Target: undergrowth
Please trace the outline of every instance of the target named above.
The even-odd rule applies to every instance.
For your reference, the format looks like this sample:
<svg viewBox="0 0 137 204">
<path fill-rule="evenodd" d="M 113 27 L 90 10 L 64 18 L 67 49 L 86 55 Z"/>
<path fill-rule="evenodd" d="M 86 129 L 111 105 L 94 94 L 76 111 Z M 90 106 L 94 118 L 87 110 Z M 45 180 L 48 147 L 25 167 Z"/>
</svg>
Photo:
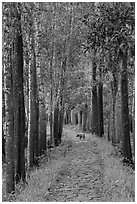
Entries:
<svg viewBox="0 0 137 204">
<path fill-rule="evenodd" d="M 51 180 L 53 183 L 53 181 L 57 176 L 59 172 L 62 169 L 63 165 L 67 162 L 63 159 L 66 155 L 66 152 L 71 150 L 72 144 L 72 142 L 68 140 L 69 141 L 63 141 L 61 145 L 58 147 L 49 150 L 48 154 L 48 158 L 47 156 L 41 158 L 39 165 L 39 167 L 35 167 L 31 172 L 27 181 L 28 184 L 25 184 L 25 185 L 21 182 L 16 186 L 15 193 L 10 195 L 7 198 L 6 191 L 5 171 L 5 166 L 3 166 L 3 172 L 2 191 L 2 201 L 9 202 L 38 202 L 43 199 L 42 198 L 44 194 L 45 197 L 47 192 L 50 186 Z"/>
<path fill-rule="evenodd" d="M 130 166 L 123 166 L 122 162 L 123 158 L 122 155 L 118 154 L 116 148 L 114 147 L 104 139 L 95 137 L 94 139 L 96 140 L 100 153 L 104 162 L 104 179 L 105 185 L 104 192 L 104 196 L 106 196 L 106 200 L 109 202 L 134 202 L 135 200 L 135 173 Z"/>
</svg>

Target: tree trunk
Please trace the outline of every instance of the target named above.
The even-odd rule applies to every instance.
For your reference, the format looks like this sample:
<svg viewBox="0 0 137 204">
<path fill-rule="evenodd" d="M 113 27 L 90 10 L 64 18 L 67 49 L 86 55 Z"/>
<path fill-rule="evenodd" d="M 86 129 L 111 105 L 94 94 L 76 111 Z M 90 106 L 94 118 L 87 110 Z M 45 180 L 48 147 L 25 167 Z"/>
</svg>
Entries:
<svg viewBox="0 0 137 204">
<path fill-rule="evenodd" d="M 32 40 L 33 38 L 32 45 L 33 60 L 32 69 L 33 72 L 32 73 L 33 81 L 32 79 L 33 85 L 32 83 L 33 89 L 32 88 L 33 92 L 33 115 L 34 125 L 33 129 L 34 129 L 33 133 L 34 137 L 34 156 L 37 157 L 38 157 L 38 150 L 39 144 L 38 129 L 39 113 L 38 95 L 37 84 L 37 76 L 36 61 L 35 46 L 34 38 L 34 34 L 32 32 Z"/>
<path fill-rule="evenodd" d="M 74 113 L 74 109 L 72 109 L 71 112 L 71 124 L 74 125 L 75 123 Z"/>
<path fill-rule="evenodd" d="M 112 108 L 111 106 L 113 105 L 111 105 L 112 101 L 111 103 L 112 99 L 111 95 L 110 93 L 109 100 L 109 108 L 108 121 L 107 131 L 108 133 L 108 141 L 110 141 L 112 137 L 111 131 L 112 127 L 111 129 L 112 124 L 111 120 Z"/>
<path fill-rule="evenodd" d="M 7 53 L 3 53 L 6 55 L 5 63 L 4 64 L 4 76 L 5 92 L 5 114 L 6 132 L 6 144 L 5 148 L 6 152 L 6 194 L 14 192 L 15 188 L 14 175 L 14 125 L 13 120 L 14 122 L 13 105 L 13 87 L 12 74 L 13 70 L 12 69 L 11 56 L 11 52 L 7 52 L 4 50 Z M 8 59 L 7 57 L 8 55 L 9 57 Z M 10 49 L 9 46 L 8 49 Z"/>
<path fill-rule="evenodd" d="M 65 123 L 67 126 L 70 122 L 70 111 L 68 110 L 66 110 L 65 115 Z"/>
<path fill-rule="evenodd" d="M 112 145 L 115 146 L 116 144 L 116 132 L 115 119 L 115 108 L 116 100 L 116 96 L 113 96 L 112 103 Z"/>
<path fill-rule="evenodd" d="M 3 126 L 2 124 L 2 154 L 5 159 L 5 144 L 6 140 L 5 139 Z"/>
<path fill-rule="evenodd" d="M 122 124 L 123 140 L 123 151 L 124 157 L 130 159 L 128 160 L 132 160 L 131 144 L 130 141 L 130 134 L 129 119 L 129 115 L 128 98 L 128 84 L 127 67 L 127 58 L 128 54 L 126 49 L 125 54 L 123 51 L 122 60 L 122 64 L 121 81 L 121 97 L 122 113 Z"/>
<path fill-rule="evenodd" d="M 68 124 L 71 124 L 71 112 L 72 111 L 68 110 Z"/>
<path fill-rule="evenodd" d="M 5 141 L 6 143 L 5 137 L 6 139 L 5 132 L 5 125 L 4 127 L 5 123 L 5 100 L 4 85 L 4 70 L 2 70 L 2 157 L 3 155 L 2 160 L 5 159 Z"/>
<path fill-rule="evenodd" d="M 28 45 L 29 44 L 28 48 L 30 53 L 29 54 L 30 58 L 29 63 L 29 72 L 28 76 L 29 80 L 29 112 L 28 116 L 29 114 L 28 121 L 29 119 L 28 126 L 28 149 L 29 153 L 28 154 L 28 163 L 29 167 L 28 168 L 32 167 L 35 162 L 37 163 L 36 159 L 37 159 L 39 152 L 39 129 L 38 123 L 39 121 L 39 108 L 37 88 L 37 75 L 36 62 L 35 43 L 35 34 L 34 30 L 30 29 L 29 41 Z M 33 15 L 33 11 L 34 5 L 32 2 L 31 4 L 32 13 L 31 16 L 30 16 L 33 27 L 35 27 L 35 19 Z"/>
<path fill-rule="evenodd" d="M 13 100 L 7 93 L 6 100 L 6 132 L 6 193 L 10 193 L 14 192 L 15 188 L 14 179 L 14 141 L 13 124 Z M 8 99 L 8 103 L 7 101 Z M 9 89 L 8 90 L 9 92 Z"/>
<path fill-rule="evenodd" d="M 68 120 L 67 111 L 65 111 L 64 116 L 64 124 L 67 125 Z"/>
<path fill-rule="evenodd" d="M 58 134 L 58 142 L 60 145 L 61 141 L 63 128 L 63 124 L 64 114 L 64 107 L 63 100 L 63 96 L 62 94 L 60 101 L 60 106 L 59 110 L 60 108 L 59 113 L 59 121 Z M 63 92 L 62 93 L 63 95 Z"/>
<path fill-rule="evenodd" d="M 60 112 L 59 117 L 59 123 L 58 136 L 58 142 L 60 145 L 62 136 L 63 126 L 63 113 Z"/>
<path fill-rule="evenodd" d="M 16 182 L 19 182 L 21 178 L 24 182 L 25 180 L 25 135 L 25 112 L 24 99 L 23 80 L 23 46 L 22 37 L 21 32 L 22 34 L 21 27 L 21 15 L 19 12 L 17 15 L 19 26 L 17 34 L 16 32 L 15 44 L 14 49 L 15 49 L 14 53 L 15 55 L 14 59 L 15 61 L 13 73 L 14 73 L 13 79 L 14 77 L 14 101 L 15 99 L 14 111 L 15 115 L 14 120 L 14 127 L 16 140 L 16 151 L 17 155 L 15 155 L 17 159 L 16 164 Z"/>
<path fill-rule="evenodd" d="M 80 128 L 82 125 L 82 110 L 80 110 Z"/>
<path fill-rule="evenodd" d="M 104 133 L 104 129 L 103 114 L 103 85 L 100 81 L 98 88 L 98 99 L 99 113 L 99 136 L 102 137 Z"/>
<path fill-rule="evenodd" d="M 83 131 L 85 132 L 87 128 L 87 115 L 88 105 L 86 103 L 83 111 Z"/>
<path fill-rule="evenodd" d="M 52 81 L 51 83 L 50 94 L 50 141 L 54 147 L 53 131 L 53 112 L 52 114 L 53 110 L 53 92 L 52 87 L 53 89 L 52 85 Z M 52 80 L 52 75 L 51 77 L 51 82 Z"/>
<path fill-rule="evenodd" d="M 87 120 L 87 128 L 90 133 L 91 129 L 91 109 L 89 107 L 88 111 Z"/>
<path fill-rule="evenodd" d="M 115 117 L 116 131 L 116 142 L 119 143 L 120 143 L 120 142 L 122 138 L 122 125 L 121 114 L 121 110 L 120 101 L 119 103 L 120 96 L 119 91 L 116 97 L 116 103 L 115 110 L 116 108 L 115 113 Z"/>
<path fill-rule="evenodd" d="M 41 156 L 46 150 L 47 152 L 47 127 L 46 122 L 47 124 L 45 117 L 43 116 L 42 118 L 41 112 L 40 117 L 40 131 L 39 135 L 40 133 L 39 142 L 39 156 Z"/>
<path fill-rule="evenodd" d="M 75 123 L 77 126 L 78 122 L 78 113 L 75 113 Z"/>
<path fill-rule="evenodd" d="M 67 123 L 69 126 L 70 122 L 70 110 L 67 110 Z"/>
<path fill-rule="evenodd" d="M 93 53 L 92 70 L 93 68 L 92 76 L 93 84 L 94 82 L 92 89 L 92 134 L 96 133 L 94 134 L 98 135 L 99 132 L 98 127 L 98 102 L 97 91 L 97 87 L 95 83 L 96 83 L 96 69 L 95 54 L 95 50 Z"/>
<path fill-rule="evenodd" d="M 109 53 L 109 64 L 111 71 L 112 69 L 113 81 L 111 81 L 111 88 L 112 104 L 112 145 L 114 145 L 115 147 L 116 143 L 116 129 L 115 114 L 116 98 L 117 93 L 118 89 L 118 80 L 117 71 L 117 67 L 115 63 L 114 62 L 111 51 Z"/>
<path fill-rule="evenodd" d="M 80 112 L 78 112 L 78 124 L 80 128 Z"/>
<path fill-rule="evenodd" d="M 59 111 L 58 102 L 54 110 L 54 140 L 55 146 L 58 146 L 59 145 L 58 141 L 58 137 L 59 125 Z"/>
<path fill-rule="evenodd" d="M 135 161 L 135 95 L 133 94 L 133 103 L 132 103 L 132 127 L 133 127 L 133 155 L 134 155 L 134 161 Z M 134 92 L 133 92 L 134 93 Z"/>
<path fill-rule="evenodd" d="M 33 165 L 34 161 L 34 146 L 33 129 L 33 123 L 34 125 L 33 118 L 34 120 L 33 115 L 33 99 L 34 101 L 33 94 L 33 87 L 32 83 L 33 85 L 32 69 L 32 59 L 29 60 L 28 77 L 28 96 L 29 94 L 28 99 L 28 172 Z M 32 51 L 31 47 L 32 39 L 31 36 L 29 40 L 29 46 L 28 48 L 30 52 L 29 54 L 31 55 L 32 58 L 31 49 Z"/>
</svg>

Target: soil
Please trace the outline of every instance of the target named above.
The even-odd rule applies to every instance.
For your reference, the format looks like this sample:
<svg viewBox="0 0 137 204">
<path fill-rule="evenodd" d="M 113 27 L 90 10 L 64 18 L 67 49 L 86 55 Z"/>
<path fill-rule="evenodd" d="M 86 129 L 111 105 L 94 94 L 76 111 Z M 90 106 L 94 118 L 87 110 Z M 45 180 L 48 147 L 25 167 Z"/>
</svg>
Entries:
<svg viewBox="0 0 137 204">
<path fill-rule="evenodd" d="M 57 202 L 65 202 L 69 201 L 76 202 L 82 202 L 86 201 L 88 202 L 95 201 L 93 202 L 100 201 L 105 201 L 104 198 L 103 186 L 104 184 L 103 178 L 104 166 L 99 150 L 96 143 L 90 134 L 86 134 L 86 138 L 81 140 L 76 137 L 76 132 L 72 129 L 65 129 L 65 136 L 69 141 L 73 141 L 69 145 L 69 147 L 64 154 L 63 158 L 65 162 L 63 166 L 59 172 L 58 175 L 51 184 L 45 197 L 43 197 L 43 201 L 48 202 L 54 201 Z"/>
</svg>

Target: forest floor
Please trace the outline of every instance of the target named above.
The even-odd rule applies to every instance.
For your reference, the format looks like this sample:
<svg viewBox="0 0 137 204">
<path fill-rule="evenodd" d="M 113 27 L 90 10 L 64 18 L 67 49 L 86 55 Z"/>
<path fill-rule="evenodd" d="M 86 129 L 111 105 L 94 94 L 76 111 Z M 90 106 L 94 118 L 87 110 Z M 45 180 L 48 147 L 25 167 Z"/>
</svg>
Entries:
<svg viewBox="0 0 137 204">
<path fill-rule="evenodd" d="M 86 138 L 81 140 L 75 136 L 79 131 L 77 126 L 65 126 L 63 136 L 62 142 L 60 146 L 50 150 L 49 155 L 49 160 L 44 156 L 40 163 L 40 167 L 31 172 L 28 182 L 24 189 L 20 190 L 12 201 L 21 202 L 70 202 L 68 201 L 77 202 L 119 202 L 135 202 L 135 172 L 131 168 L 127 166 L 123 166 L 121 161 L 122 159 L 121 157 L 115 150 L 108 141 L 102 138 L 97 137 L 86 132 Z"/>
</svg>

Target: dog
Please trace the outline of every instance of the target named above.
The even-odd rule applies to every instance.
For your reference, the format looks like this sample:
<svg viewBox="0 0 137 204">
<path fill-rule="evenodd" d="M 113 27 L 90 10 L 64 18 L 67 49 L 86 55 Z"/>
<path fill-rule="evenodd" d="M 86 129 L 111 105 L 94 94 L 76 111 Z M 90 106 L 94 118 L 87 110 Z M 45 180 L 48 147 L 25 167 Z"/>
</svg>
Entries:
<svg viewBox="0 0 137 204">
<path fill-rule="evenodd" d="M 75 136 L 78 137 L 80 138 L 81 141 L 82 138 L 85 139 L 85 133 L 79 133 Z"/>
</svg>

